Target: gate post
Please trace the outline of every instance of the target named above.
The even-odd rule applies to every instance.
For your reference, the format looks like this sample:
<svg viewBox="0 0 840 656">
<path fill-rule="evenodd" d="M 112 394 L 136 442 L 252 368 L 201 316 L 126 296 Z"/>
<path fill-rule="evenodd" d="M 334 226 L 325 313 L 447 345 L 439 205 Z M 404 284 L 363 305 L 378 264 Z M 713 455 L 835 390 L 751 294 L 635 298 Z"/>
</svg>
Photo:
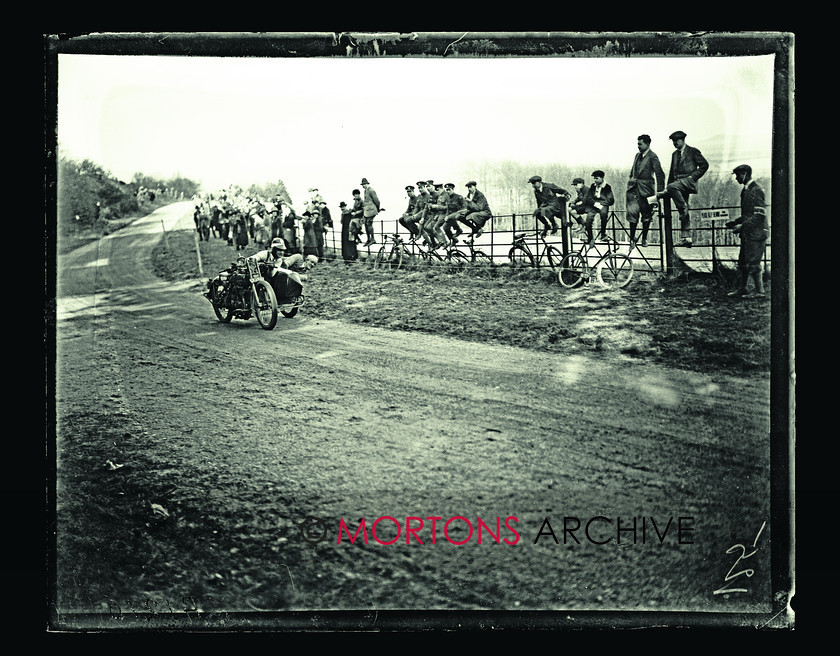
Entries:
<svg viewBox="0 0 840 656">
<path fill-rule="evenodd" d="M 663 209 L 660 229 L 663 237 L 664 255 L 663 263 L 665 273 L 670 276 L 673 272 L 674 266 L 674 252 L 671 211 L 671 200 L 667 195 L 663 199 Z"/>
</svg>

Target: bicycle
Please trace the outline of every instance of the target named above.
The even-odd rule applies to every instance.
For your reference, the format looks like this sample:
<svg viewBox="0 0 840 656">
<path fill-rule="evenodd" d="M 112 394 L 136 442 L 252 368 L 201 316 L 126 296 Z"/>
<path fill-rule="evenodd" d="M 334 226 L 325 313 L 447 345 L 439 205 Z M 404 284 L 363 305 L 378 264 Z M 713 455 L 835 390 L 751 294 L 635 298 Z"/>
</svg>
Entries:
<svg viewBox="0 0 840 656">
<path fill-rule="evenodd" d="M 548 266 L 552 269 L 557 269 L 563 259 L 563 253 L 556 247 L 547 243 L 541 232 L 537 232 L 532 235 L 525 233 L 515 233 L 513 244 L 507 255 L 513 268 L 541 266 L 542 262 L 546 259 Z M 542 252 L 537 247 L 537 254 L 534 253 L 525 241 L 527 236 L 532 236 L 542 243 Z"/>
<path fill-rule="evenodd" d="M 467 239 L 462 242 L 469 250 L 469 255 L 459 250 L 452 250 L 453 257 L 460 259 L 462 257 L 472 266 L 484 269 L 489 269 L 492 265 L 492 260 L 491 256 L 484 252 L 475 248 L 473 239 Z"/>
<path fill-rule="evenodd" d="M 601 254 L 596 245 L 591 247 L 585 240 L 578 251 L 569 254 L 563 258 L 560 264 L 558 275 L 558 279 L 561 285 L 567 288 L 574 288 L 583 283 L 589 283 L 594 275 L 602 286 L 608 288 L 622 288 L 628 285 L 633 277 L 634 269 L 633 261 L 628 255 L 617 252 L 621 244 L 610 238 L 606 239 L 608 245 L 606 253 Z M 593 265 L 589 265 L 590 254 L 589 249 L 594 249 L 598 258 Z"/>
<path fill-rule="evenodd" d="M 384 238 L 385 242 L 373 258 L 373 268 L 380 269 L 388 268 L 398 270 L 403 267 L 405 263 L 414 259 L 414 255 L 407 247 L 404 241 L 400 235 L 396 233 L 390 237 L 386 235 Z M 388 245 L 389 238 L 392 242 L 391 246 Z"/>
</svg>

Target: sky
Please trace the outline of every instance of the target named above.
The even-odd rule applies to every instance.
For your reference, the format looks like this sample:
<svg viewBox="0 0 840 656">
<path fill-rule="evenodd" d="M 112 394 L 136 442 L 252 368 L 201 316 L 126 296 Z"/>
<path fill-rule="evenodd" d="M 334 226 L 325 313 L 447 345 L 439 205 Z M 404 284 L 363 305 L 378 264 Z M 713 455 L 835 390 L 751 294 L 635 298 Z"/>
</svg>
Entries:
<svg viewBox="0 0 840 656">
<path fill-rule="evenodd" d="M 395 214 L 404 210 L 404 186 L 423 179 L 454 183 L 462 188 L 471 163 L 510 160 L 526 163 L 555 163 L 585 167 L 629 167 L 636 152 L 636 137 L 645 132 L 653 137 L 652 149 L 667 163 L 672 147 L 667 135 L 678 129 L 686 132 L 689 145 L 713 147 L 722 169 L 750 157 L 755 168 L 768 167 L 772 144 L 773 57 L 491 58 L 262 58 L 60 54 L 58 72 L 58 143 L 60 156 L 92 160 L 122 180 L 130 181 L 136 172 L 165 179 L 177 175 L 196 180 L 209 192 L 234 184 L 246 186 L 284 180 L 295 206 L 302 206 L 310 187 L 317 187 L 331 206 L 349 200 L 364 176 L 378 192 L 384 207 L 396 205 Z"/>
</svg>

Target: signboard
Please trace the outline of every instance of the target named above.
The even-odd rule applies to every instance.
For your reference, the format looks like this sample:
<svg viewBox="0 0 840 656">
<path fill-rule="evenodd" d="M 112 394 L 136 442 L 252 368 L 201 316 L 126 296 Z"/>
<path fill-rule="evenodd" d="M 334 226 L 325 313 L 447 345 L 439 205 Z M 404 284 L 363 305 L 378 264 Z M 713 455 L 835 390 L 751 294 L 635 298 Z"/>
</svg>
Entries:
<svg viewBox="0 0 840 656">
<path fill-rule="evenodd" d="M 728 209 L 710 209 L 706 210 L 699 210 L 700 218 L 704 219 L 717 220 L 729 220 L 729 213 Z"/>
</svg>

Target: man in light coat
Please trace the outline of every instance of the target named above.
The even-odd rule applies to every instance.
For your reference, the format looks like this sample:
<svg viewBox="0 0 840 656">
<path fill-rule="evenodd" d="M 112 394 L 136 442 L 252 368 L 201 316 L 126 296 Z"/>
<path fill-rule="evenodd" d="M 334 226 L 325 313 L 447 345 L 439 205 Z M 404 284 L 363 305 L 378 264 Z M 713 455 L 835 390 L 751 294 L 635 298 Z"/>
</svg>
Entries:
<svg viewBox="0 0 840 656">
<path fill-rule="evenodd" d="M 364 189 L 364 197 L 363 202 L 364 214 L 363 212 L 365 230 L 368 238 L 363 246 L 369 246 L 376 243 L 374 236 L 373 223 L 374 217 L 381 211 L 380 206 L 380 202 L 377 194 L 371 186 L 367 178 L 362 178 L 361 184 Z"/>
</svg>

